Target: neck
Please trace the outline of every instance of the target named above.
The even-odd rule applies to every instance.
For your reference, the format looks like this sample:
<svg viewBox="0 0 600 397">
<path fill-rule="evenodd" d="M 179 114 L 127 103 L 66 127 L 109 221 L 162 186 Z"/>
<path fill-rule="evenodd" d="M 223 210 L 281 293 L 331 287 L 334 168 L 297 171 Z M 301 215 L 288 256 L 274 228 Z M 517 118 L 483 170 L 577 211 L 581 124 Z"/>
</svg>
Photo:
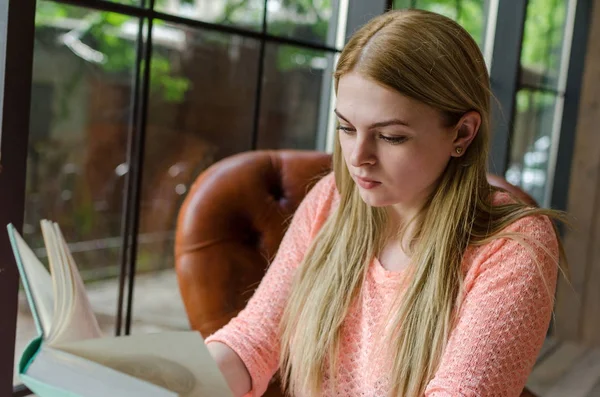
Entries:
<svg viewBox="0 0 600 397">
<path fill-rule="evenodd" d="M 405 248 L 409 247 L 414 235 L 416 225 L 415 218 L 419 213 L 418 209 L 400 214 L 393 208 L 389 207 L 388 210 L 388 223 L 386 229 L 386 241 L 398 241 L 399 234 L 402 230 L 402 237 L 401 246 Z"/>
<path fill-rule="evenodd" d="M 397 204 L 387 207 L 387 212 L 390 226 L 396 228 L 400 228 L 410 223 L 419 213 L 425 204 L 425 200 L 409 205 Z"/>
</svg>

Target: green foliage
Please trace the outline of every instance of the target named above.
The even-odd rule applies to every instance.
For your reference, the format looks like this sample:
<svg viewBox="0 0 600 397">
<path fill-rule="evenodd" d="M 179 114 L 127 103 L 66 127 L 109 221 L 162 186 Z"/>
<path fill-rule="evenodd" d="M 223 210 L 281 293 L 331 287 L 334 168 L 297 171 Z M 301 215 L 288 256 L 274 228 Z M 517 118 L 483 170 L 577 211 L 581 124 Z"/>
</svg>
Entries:
<svg viewBox="0 0 600 397">
<path fill-rule="evenodd" d="M 105 60 L 102 65 L 105 71 L 111 73 L 120 73 L 124 72 L 131 73 L 136 61 L 136 50 L 135 43 L 124 40 L 118 36 L 119 29 L 127 22 L 130 21 L 130 17 L 118 14 L 101 12 L 94 16 L 95 21 L 90 26 L 87 32 L 96 49 L 106 55 Z"/>
<path fill-rule="evenodd" d="M 527 89 L 522 89 L 517 92 L 516 99 L 517 114 L 523 114 L 532 111 L 539 112 L 544 110 L 553 108 L 555 106 L 556 98 L 555 94 Z"/>
<path fill-rule="evenodd" d="M 273 34 L 285 36 L 294 36 L 294 30 L 304 28 L 311 31 L 313 37 L 311 41 L 317 41 L 324 42 L 326 37 L 329 26 L 330 15 L 332 11 L 332 7 L 331 0 L 281 0 L 282 7 L 289 12 L 302 16 L 310 16 L 313 20 L 306 26 L 296 26 L 292 23 L 280 23 L 279 27 L 276 23 L 271 22 L 269 26 L 269 32 Z"/>
<path fill-rule="evenodd" d="M 80 8 L 67 6 L 49 1 L 40 1 L 37 3 L 36 14 L 36 18 L 35 22 L 36 26 L 43 25 L 48 25 L 54 21 L 66 18 L 79 19 L 85 17 L 88 13 L 88 11 Z"/>
<path fill-rule="evenodd" d="M 450 18 L 456 21 L 467 30 L 480 46 L 482 47 L 484 23 L 485 18 L 484 13 L 484 0 L 394 0 L 394 9 L 400 9 L 411 8 L 414 4 L 414 8 L 432 11 Z"/>
<path fill-rule="evenodd" d="M 565 0 L 529 0 L 527 11 L 527 18 L 525 26 L 521 62 L 525 66 L 531 68 L 539 72 L 544 72 L 554 76 L 558 72 L 564 35 L 564 28 L 566 16 L 567 5 Z"/>
<path fill-rule="evenodd" d="M 251 20 L 252 22 L 250 27 L 257 29 L 262 26 L 262 21 L 263 13 L 262 7 L 252 7 L 249 0 L 229 0 L 224 6 L 224 10 L 222 16 L 216 19 L 215 23 L 225 25 L 237 25 L 243 14 L 252 13 L 249 17 L 245 15 L 247 19 Z M 193 3 L 194 0 L 189 0 Z"/>
<path fill-rule="evenodd" d="M 309 16 L 311 22 L 305 24 L 287 21 L 269 21 L 268 28 L 269 33 L 276 36 L 290 37 L 297 38 L 313 42 L 324 43 L 327 36 L 332 8 L 331 0 L 282 0 L 280 5 L 291 14 L 305 16 Z M 310 49 L 290 46 L 279 46 L 277 54 L 277 66 L 280 71 L 302 68 L 310 68 L 314 59 L 324 57 L 323 52 Z"/>
<path fill-rule="evenodd" d="M 282 6 L 289 10 L 295 11 L 297 14 L 302 15 L 313 13 L 321 14 L 323 10 L 328 10 L 332 7 L 331 0 L 281 0 Z"/>
<path fill-rule="evenodd" d="M 322 52 L 314 50 L 288 46 L 279 46 L 277 54 L 277 63 L 279 71 L 284 71 L 292 69 L 305 68 L 310 67 L 313 58 L 323 57 Z"/>
<path fill-rule="evenodd" d="M 151 62 L 151 88 L 152 92 L 162 95 L 163 99 L 168 102 L 182 102 L 184 99 L 184 94 L 190 89 L 190 82 L 188 79 L 181 77 L 175 77 L 171 75 L 171 67 L 168 60 L 163 57 L 154 57 Z"/>
<path fill-rule="evenodd" d="M 66 21 L 83 22 L 76 32 L 78 39 L 94 50 L 104 55 L 99 66 L 106 73 L 116 75 L 132 75 L 136 61 L 136 42 L 122 37 L 122 28 L 124 24 L 137 20 L 125 15 L 115 13 L 95 11 L 46 1 L 39 1 L 36 14 L 36 28 L 60 25 Z M 181 102 L 190 86 L 190 82 L 184 77 L 174 76 L 169 59 L 155 51 L 151 63 L 152 88 L 163 94 L 163 100 L 170 102 Z M 118 2 L 132 5 L 138 5 L 140 0 L 121 0 Z"/>
</svg>

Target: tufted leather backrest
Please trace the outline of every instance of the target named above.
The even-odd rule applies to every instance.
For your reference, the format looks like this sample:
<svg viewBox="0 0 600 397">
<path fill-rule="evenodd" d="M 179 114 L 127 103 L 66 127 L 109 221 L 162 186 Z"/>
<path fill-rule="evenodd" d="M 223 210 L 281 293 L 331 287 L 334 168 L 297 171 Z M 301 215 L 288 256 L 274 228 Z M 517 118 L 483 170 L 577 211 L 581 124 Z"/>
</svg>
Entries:
<svg viewBox="0 0 600 397">
<path fill-rule="evenodd" d="M 243 308 L 265 273 L 268 263 L 274 256 L 294 212 L 310 188 L 324 175 L 330 171 L 331 156 L 321 152 L 280 150 L 276 151 L 254 151 L 233 156 L 217 162 L 199 176 L 192 187 L 180 211 L 177 224 L 175 250 L 176 270 L 181 294 L 192 328 L 201 332 L 205 337 L 222 327 Z M 537 205 L 528 194 L 497 176 L 489 175 L 488 180 L 491 184 L 503 188 L 527 203 Z M 270 396 L 281 395 L 274 386 L 266 393 Z M 525 391 L 523 396 L 534 396 Z"/>
<path fill-rule="evenodd" d="M 205 336 L 219 329 L 241 310 L 262 278 L 269 262 L 274 256 L 294 212 L 310 188 L 325 174 L 330 170 L 330 155 L 321 152 L 280 150 L 282 151 L 255 151 L 232 156 L 215 164 L 200 175 L 192 187 L 181 208 L 177 224 L 175 250 L 176 270 L 181 293 L 191 326 Z"/>
</svg>

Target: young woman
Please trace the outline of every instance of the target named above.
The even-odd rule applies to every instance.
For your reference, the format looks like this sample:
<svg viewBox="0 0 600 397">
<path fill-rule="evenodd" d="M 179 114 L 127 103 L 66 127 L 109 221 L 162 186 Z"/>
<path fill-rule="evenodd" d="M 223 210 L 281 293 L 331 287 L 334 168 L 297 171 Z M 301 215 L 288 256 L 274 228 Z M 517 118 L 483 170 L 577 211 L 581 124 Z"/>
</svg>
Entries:
<svg viewBox="0 0 600 397">
<path fill-rule="evenodd" d="M 372 20 L 352 37 L 342 52 L 335 74 L 339 131 L 333 158 L 334 172 L 318 182 L 298 208 L 272 265 L 244 311 L 206 341 L 235 395 L 260 396 L 277 370 L 291 396 L 519 396 L 544 340 L 552 313 L 560 247 L 550 216 L 557 217 L 553 211 L 531 208 L 488 184 L 486 177 L 489 138 L 490 88 L 486 65 L 476 43 L 457 23 L 434 13 L 413 10 L 389 12 Z"/>
</svg>

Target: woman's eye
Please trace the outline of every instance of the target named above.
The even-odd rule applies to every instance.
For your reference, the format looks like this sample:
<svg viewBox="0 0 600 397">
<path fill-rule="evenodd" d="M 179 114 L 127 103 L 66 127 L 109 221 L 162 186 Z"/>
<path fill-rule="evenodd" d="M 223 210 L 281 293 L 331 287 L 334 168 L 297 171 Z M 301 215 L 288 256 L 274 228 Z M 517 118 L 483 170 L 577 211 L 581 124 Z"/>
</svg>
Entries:
<svg viewBox="0 0 600 397">
<path fill-rule="evenodd" d="M 404 142 L 409 138 L 405 137 L 393 137 L 382 135 L 380 135 L 380 139 L 381 139 L 391 144 L 400 144 Z"/>
<path fill-rule="evenodd" d="M 353 129 L 349 127 L 338 125 L 337 128 L 337 130 L 341 131 L 347 134 L 350 134 L 354 132 L 354 129 Z"/>
</svg>

